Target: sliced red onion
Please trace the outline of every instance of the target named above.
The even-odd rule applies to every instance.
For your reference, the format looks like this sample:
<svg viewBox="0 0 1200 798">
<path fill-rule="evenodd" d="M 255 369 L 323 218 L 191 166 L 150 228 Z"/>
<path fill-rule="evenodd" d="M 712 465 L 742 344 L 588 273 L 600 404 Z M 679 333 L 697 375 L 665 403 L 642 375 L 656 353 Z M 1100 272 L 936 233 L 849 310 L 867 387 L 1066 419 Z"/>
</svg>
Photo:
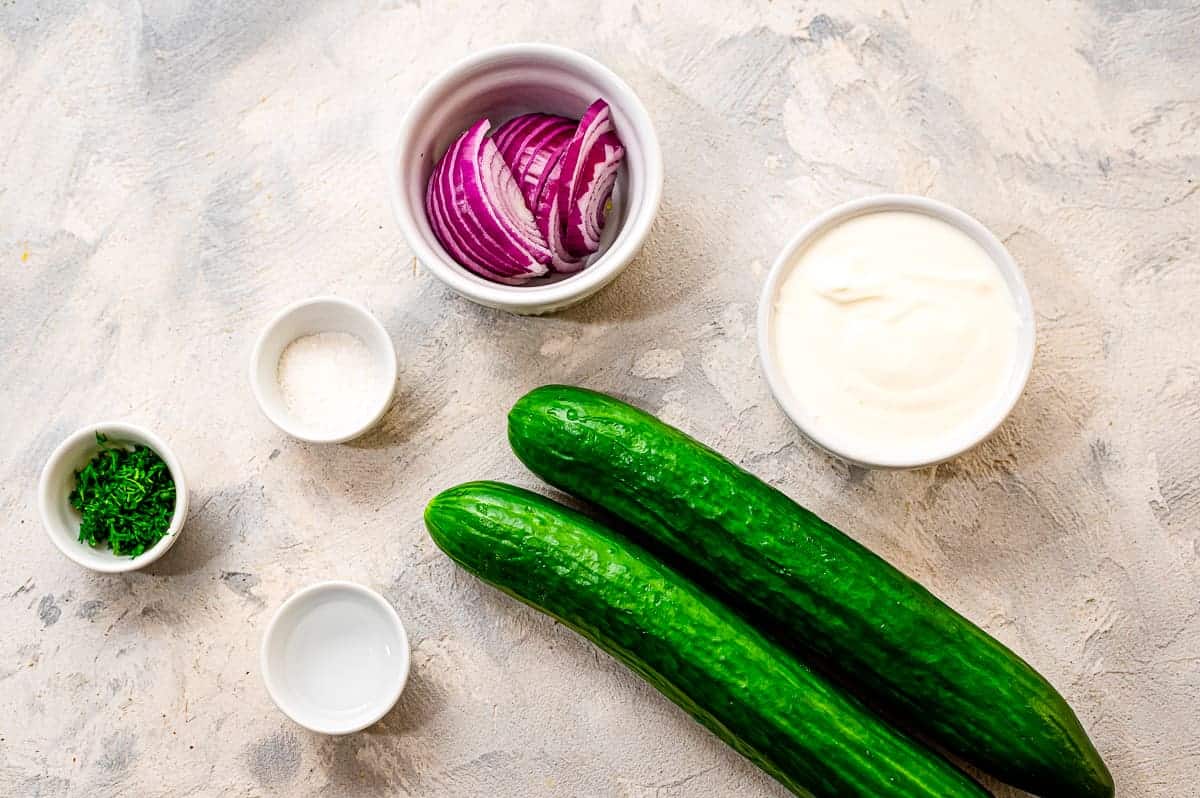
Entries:
<svg viewBox="0 0 1200 798">
<path fill-rule="evenodd" d="M 463 140 L 462 150 L 452 165 L 456 187 L 461 179 L 462 194 L 470 210 L 485 232 L 507 252 L 524 258 L 531 272 L 537 274 L 545 273 L 544 268 L 539 271 L 537 267 L 550 261 L 550 253 L 543 236 L 539 234 L 531 212 L 527 208 L 511 171 L 506 165 L 495 144 L 486 135 L 491 123 L 486 119 L 482 119 L 467 131 Z"/>
<path fill-rule="evenodd" d="M 576 128 L 576 123 L 566 118 L 541 114 L 527 114 L 513 119 L 498 128 L 493 139 L 520 186 L 527 207 L 532 211 L 536 211 L 536 204 L 540 191 L 548 176 L 553 162 L 558 158 L 562 149 L 571 139 Z"/>
<path fill-rule="evenodd" d="M 466 137 L 456 143 L 451 156 L 443 166 L 443 177 L 438 195 L 444 217 L 450 221 L 453 230 L 462 238 L 473 253 L 472 257 L 478 261 L 482 259 L 490 270 L 506 277 L 520 277 L 527 274 L 528 259 L 523 253 L 505 248 L 490 236 L 474 213 L 470 203 L 465 200 L 461 181 L 454 178 L 454 168 L 461 157 Z"/>
<path fill-rule="evenodd" d="M 498 128 L 492 137 L 505 160 L 513 171 L 516 179 L 520 182 L 520 175 L 532 155 L 542 131 L 553 118 L 540 114 L 527 114 L 513 119 Z"/>
<path fill-rule="evenodd" d="M 492 139 L 508 161 L 510 154 L 520 153 L 519 141 L 524 131 L 530 126 L 536 123 L 541 114 L 528 114 L 513 118 L 498 127 L 492 134 Z M 513 146 L 516 141 L 519 146 Z"/>
<path fill-rule="evenodd" d="M 501 126 L 493 136 L 501 152 L 521 186 L 526 202 L 533 211 L 539 230 L 546 239 L 552 253 L 551 267 L 559 272 L 578 271 L 584 263 L 567 251 L 562 241 L 563 217 L 557 202 L 558 175 L 562 172 L 554 167 L 560 163 L 564 149 L 574 136 L 578 124 L 565 118 L 538 114 L 527 114 L 513 119 Z"/>
<path fill-rule="evenodd" d="M 481 248 L 477 232 L 465 224 L 462 220 L 455 218 L 453 222 L 449 221 L 451 214 L 444 205 L 444 189 L 447 183 L 444 176 L 448 164 L 452 161 L 457 150 L 461 143 L 461 139 L 454 143 L 443 158 L 436 166 L 428 184 L 426 196 L 426 209 L 431 226 L 438 239 L 458 262 L 480 275 L 489 278 L 496 278 L 500 276 L 472 254 Z"/>
<path fill-rule="evenodd" d="M 476 123 L 454 143 L 435 169 L 427 193 L 427 210 L 435 236 L 460 263 L 483 276 L 507 282 L 518 281 L 545 274 L 552 257 L 544 237 L 526 205 L 512 173 L 493 142 L 485 136 L 490 123 L 485 118 Z"/>
<path fill-rule="evenodd" d="M 465 202 L 456 202 L 454 184 L 450 178 L 451 168 L 460 154 L 465 137 L 459 137 L 435 169 L 427 197 L 427 206 L 433 228 L 440 241 L 454 254 L 456 260 L 482 276 L 493 278 L 509 278 L 525 274 L 519 260 L 505 256 L 479 226 Z M 478 253 L 491 253 L 491 258 L 481 258 Z"/>
<path fill-rule="evenodd" d="M 624 149 L 615 133 L 611 130 L 601 135 L 583 159 L 584 165 L 570 205 L 566 210 L 565 230 L 563 238 L 566 249 L 577 256 L 582 257 L 598 251 L 600 244 L 600 237 L 605 220 L 606 210 L 624 154 Z"/>
<path fill-rule="evenodd" d="M 601 137 L 613 131 L 610 108 L 603 99 L 597 99 L 585 112 L 578 125 L 574 135 L 564 151 L 562 171 L 558 181 L 558 211 L 561 215 L 561 222 L 566 239 L 571 209 L 575 207 L 582 188 L 595 181 L 584 178 L 585 170 Z M 577 257 L 585 256 L 598 249 L 598 236 L 594 248 L 590 249 L 584 246 L 571 246 L 571 240 L 565 240 L 568 251 Z M 584 242 L 587 238 L 580 234 L 569 237 L 576 243 Z"/>
<path fill-rule="evenodd" d="M 544 114 L 526 114 L 507 121 L 488 138 L 489 120 L 481 119 L 458 138 L 435 167 L 426 191 L 426 210 L 435 236 L 460 264 L 483 277 L 503 283 L 519 284 L 549 271 L 572 272 L 583 268 L 589 255 L 597 251 L 611 193 L 625 152 L 613 128 L 609 106 L 602 100 L 595 101 L 579 122 Z"/>
<path fill-rule="evenodd" d="M 561 150 L 549 172 L 538 199 L 535 214 L 535 218 L 549 245 L 552 253 L 551 267 L 559 273 L 570 273 L 579 271 L 584 267 L 586 260 L 573 255 L 567 250 L 563 241 L 562 215 L 559 210 L 557 186 L 562 174 L 563 154 Z"/>
</svg>

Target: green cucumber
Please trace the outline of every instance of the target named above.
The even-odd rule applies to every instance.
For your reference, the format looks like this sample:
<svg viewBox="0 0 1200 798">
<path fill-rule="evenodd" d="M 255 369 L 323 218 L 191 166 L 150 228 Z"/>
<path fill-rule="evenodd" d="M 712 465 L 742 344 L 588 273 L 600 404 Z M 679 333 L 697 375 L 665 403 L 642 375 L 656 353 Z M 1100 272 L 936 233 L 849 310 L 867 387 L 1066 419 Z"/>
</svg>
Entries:
<svg viewBox="0 0 1200 798">
<path fill-rule="evenodd" d="M 980 797 L 989 794 L 954 766 L 896 732 L 754 629 L 724 605 L 612 531 L 574 511 L 528 491 L 499 483 L 479 482 L 461 485 L 437 495 L 425 510 L 425 523 L 435 543 L 462 567 L 515 598 L 560 620 L 632 669 L 714 733 L 799 796 L 822 798 L 897 796 L 937 798 Z"/>
<path fill-rule="evenodd" d="M 625 403 L 591 390 L 547 385 L 522 397 L 509 414 L 509 440 L 519 459 L 550 484 L 601 506 L 695 567 L 702 579 L 742 608 L 751 621 L 829 669 L 866 699 L 925 737 L 1007 783 L 1049 798 L 1111 798 L 1114 788 L 1110 774 L 1070 707 L 1047 681 L 1011 651 L 884 560 L 765 483 L 678 430 Z"/>
</svg>

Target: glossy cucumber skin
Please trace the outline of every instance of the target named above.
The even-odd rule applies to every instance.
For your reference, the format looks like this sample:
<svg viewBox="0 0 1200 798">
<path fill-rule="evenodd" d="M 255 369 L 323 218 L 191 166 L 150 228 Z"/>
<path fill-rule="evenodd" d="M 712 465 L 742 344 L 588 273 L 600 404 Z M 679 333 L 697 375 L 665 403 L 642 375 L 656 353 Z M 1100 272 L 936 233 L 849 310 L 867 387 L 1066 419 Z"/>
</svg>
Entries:
<svg viewBox="0 0 1200 798">
<path fill-rule="evenodd" d="M 550 484 L 601 506 L 698 569 L 701 579 L 742 607 L 750 619 L 797 651 L 827 665 L 864 699 L 885 709 L 917 733 L 1006 782 L 1045 798 L 1112 798 L 1113 779 L 1070 707 L 1048 682 L 1012 652 L 878 556 L 721 455 L 647 413 L 604 394 L 566 386 L 544 386 L 520 399 L 509 414 L 509 441 L 520 460 Z"/>
<path fill-rule="evenodd" d="M 902 796 L 937 798 L 980 797 L 990 794 L 946 761 L 901 735 L 763 636 L 725 606 L 619 535 L 578 513 L 526 490 L 494 482 L 475 482 L 455 487 L 436 496 L 427 507 L 424 521 L 435 543 L 462 567 L 515 598 L 558 619 L 631 668 L 713 732 L 800 797 L 823 798 Z"/>
</svg>

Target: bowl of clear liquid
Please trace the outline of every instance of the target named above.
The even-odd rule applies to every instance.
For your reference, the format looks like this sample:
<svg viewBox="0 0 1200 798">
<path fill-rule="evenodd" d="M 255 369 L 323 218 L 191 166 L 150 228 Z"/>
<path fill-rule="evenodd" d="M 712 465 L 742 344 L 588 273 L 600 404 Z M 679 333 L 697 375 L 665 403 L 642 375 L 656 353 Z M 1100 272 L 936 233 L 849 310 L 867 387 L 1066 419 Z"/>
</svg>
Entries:
<svg viewBox="0 0 1200 798">
<path fill-rule="evenodd" d="M 326 580 L 297 591 L 280 606 L 268 626 L 261 648 L 261 667 L 268 692 L 280 710 L 301 726 L 320 733 L 338 735 L 360 731 L 377 722 L 395 705 L 407 682 L 410 664 L 409 643 L 405 629 L 393 606 L 377 592 L 352 582 Z"/>
</svg>

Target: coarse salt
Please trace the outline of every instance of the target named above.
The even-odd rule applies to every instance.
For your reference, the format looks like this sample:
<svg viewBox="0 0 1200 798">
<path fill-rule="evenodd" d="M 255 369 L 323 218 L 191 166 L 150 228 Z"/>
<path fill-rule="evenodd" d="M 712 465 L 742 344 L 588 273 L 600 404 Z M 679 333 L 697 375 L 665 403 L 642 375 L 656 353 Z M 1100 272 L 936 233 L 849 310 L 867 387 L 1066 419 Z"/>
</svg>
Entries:
<svg viewBox="0 0 1200 798">
<path fill-rule="evenodd" d="M 300 337 L 289 344 L 279 358 L 276 377 L 284 403 L 295 420 L 317 432 L 327 434 L 354 426 L 372 413 L 380 399 L 383 374 L 366 344 L 358 337 L 348 333 L 330 331 Z"/>
</svg>

